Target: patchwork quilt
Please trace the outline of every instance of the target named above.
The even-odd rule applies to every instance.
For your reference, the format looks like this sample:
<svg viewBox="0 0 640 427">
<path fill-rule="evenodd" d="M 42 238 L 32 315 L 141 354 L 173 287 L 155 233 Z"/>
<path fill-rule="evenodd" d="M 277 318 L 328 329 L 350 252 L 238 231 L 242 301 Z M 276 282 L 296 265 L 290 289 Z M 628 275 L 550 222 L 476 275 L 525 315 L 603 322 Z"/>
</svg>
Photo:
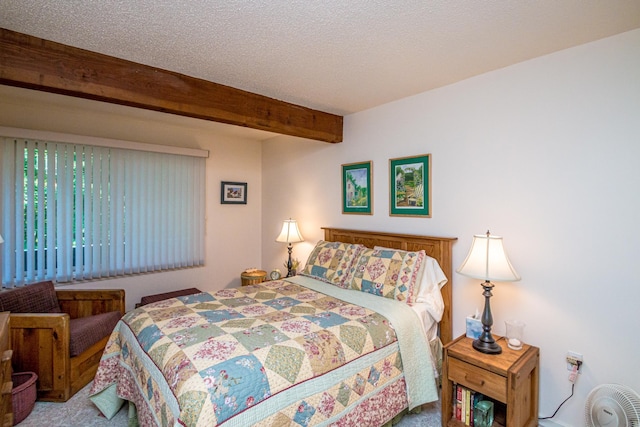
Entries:
<svg viewBox="0 0 640 427">
<path fill-rule="evenodd" d="M 400 302 L 337 287 L 305 277 L 295 277 L 284 280 L 175 298 L 143 306 L 126 314 L 115 328 L 106 347 L 90 393 L 92 401 L 110 419 L 125 400 L 133 403 L 136 409 L 133 424 L 173 426 L 292 426 L 382 424 L 406 407 L 411 408 L 438 399 L 428 345 L 420 332 L 419 320 L 411 308 Z"/>
</svg>

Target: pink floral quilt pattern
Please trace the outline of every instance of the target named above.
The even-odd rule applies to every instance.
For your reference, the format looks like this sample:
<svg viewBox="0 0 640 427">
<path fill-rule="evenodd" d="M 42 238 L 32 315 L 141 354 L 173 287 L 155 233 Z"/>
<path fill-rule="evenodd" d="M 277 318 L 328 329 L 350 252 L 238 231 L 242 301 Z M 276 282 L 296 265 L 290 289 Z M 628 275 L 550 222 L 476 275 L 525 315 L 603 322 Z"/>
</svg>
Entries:
<svg viewBox="0 0 640 427">
<path fill-rule="evenodd" d="M 105 350 L 91 393 L 95 394 L 113 384 L 118 384 L 118 395 L 136 403 L 141 425 L 154 425 L 216 426 L 302 383 L 332 373 L 350 362 L 396 343 L 395 331 L 385 317 L 373 311 L 286 281 L 273 281 L 256 285 L 186 296 L 153 303 L 127 313 L 115 329 Z M 401 362 L 397 350 L 365 370 L 351 376 L 344 384 L 289 405 L 290 421 L 306 427 L 317 413 L 316 419 L 326 419 L 367 390 L 383 384 L 389 387 L 402 376 Z M 281 410 L 274 417 L 286 416 L 287 410 Z M 168 386 L 171 395 L 162 392 Z M 132 383 L 139 384 L 135 391 Z"/>
</svg>

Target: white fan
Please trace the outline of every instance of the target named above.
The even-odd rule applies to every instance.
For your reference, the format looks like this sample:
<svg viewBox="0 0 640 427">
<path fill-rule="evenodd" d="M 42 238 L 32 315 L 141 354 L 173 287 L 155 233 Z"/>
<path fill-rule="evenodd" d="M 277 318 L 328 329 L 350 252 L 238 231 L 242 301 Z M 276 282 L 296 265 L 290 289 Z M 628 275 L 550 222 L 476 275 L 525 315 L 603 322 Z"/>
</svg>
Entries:
<svg viewBox="0 0 640 427">
<path fill-rule="evenodd" d="M 604 384 L 594 388 L 589 394 L 585 406 L 586 427 L 640 427 L 640 396 L 630 388 L 626 386 L 615 384 Z"/>
</svg>

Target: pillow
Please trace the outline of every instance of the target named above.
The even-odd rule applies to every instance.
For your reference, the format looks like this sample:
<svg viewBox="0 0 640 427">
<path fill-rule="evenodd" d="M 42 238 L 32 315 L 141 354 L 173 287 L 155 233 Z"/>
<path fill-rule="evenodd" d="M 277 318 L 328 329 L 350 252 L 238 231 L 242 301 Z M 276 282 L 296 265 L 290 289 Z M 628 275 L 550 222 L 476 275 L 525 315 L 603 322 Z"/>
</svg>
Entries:
<svg viewBox="0 0 640 427">
<path fill-rule="evenodd" d="M 427 299 L 432 299 L 431 294 L 436 291 L 441 298 L 439 291 L 447 282 L 448 280 L 436 259 L 425 254 L 425 261 L 422 265 L 420 270 L 418 273 L 418 286 L 417 286 L 415 302 L 427 302 Z M 383 250 L 398 250 L 396 249 L 379 246 L 375 246 L 374 249 Z"/>
<path fill-rule="evenodd" d="M 348 287 L 346 280 L 349 272 L 355 260 L 357 260 L 361 252 L 365 249 L 363 245 L 337 242 L 329 242 L 321 240 L 317 244 L 309 256 L 301 275 L 308 276 L 339 287 L 344 288 Z"/>
<path fill-rule="evenodd" d="M 440 289 L 446 284 L 448 280 L 438 263 L 437 260 L 427 255 L 423 264 L 423 269 L 422 276 L 418 282 L 418 286 L 416 294 L 416 302 L 427 302 L 433 298 L 431 295 L 437 293 L 441 298 Z"/>
<path fill-rule="evenodd" d="M 358 260 L 350 271 L 347 282 L 351 288 L 376 295 L 409 303 L 414 302 L 418 275 L 426 255 L 424 251 L 412 252 L 393 249 L 365 249 Z"/>
</svg>

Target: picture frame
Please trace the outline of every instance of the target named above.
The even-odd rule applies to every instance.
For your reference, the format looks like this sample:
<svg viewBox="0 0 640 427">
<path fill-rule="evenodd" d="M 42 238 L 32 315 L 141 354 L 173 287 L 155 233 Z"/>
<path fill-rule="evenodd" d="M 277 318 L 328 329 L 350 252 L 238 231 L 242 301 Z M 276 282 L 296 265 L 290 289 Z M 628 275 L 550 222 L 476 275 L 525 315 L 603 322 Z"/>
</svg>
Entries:
<svg viewBox="0 0 640 427">
<path fill-rule="evenodd" d="M 421 155 L 391 159 L 389 160 L 390 170 L 390 216 L 403 216 L 431 218 L 431 154 L 423 154 Z"/>
<path fill-rule="evenodd" d="M 342 165 L 342 214 L 351 214 L 372 215 L 373 211 L 372 204 L 372 184 L 372 161 L 364 161 L 366 162 L 351 163 Z"/>
<path fill-rule="evenodd" d="M 247 204 L 247 182 L 235 182 L 221 181 L 221 204 Z"/>
</svg>

